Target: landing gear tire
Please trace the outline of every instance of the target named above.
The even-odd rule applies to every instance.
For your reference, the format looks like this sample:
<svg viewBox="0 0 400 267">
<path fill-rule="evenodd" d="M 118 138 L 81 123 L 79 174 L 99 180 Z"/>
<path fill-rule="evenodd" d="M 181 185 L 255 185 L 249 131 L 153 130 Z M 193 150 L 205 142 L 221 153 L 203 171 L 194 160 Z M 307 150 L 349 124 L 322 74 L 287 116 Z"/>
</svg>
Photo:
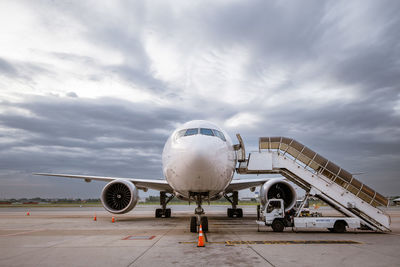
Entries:
<svg viewBox="0 0 400 267">
<path fill-rule="evenodd" d="M 285 228 L 283 222 L 279 220 L 275 220 L 275 222 L 274 220 L 271 226 L 274 232 L 283 232 L 284 228 Z"/>
<path fill-rule="evenodd" d="M 170 218 L 171 216 L 171 209 L 169 208 L 165 210 L 165 218 Z"/>
<path fill-rule="evenodd" d="M 208 232 L 208 218 L 204 216 L 202 218 L 201 216 L 201 220 L 202 230 L 204 232 Z"/>
<path fill-rule="evenodd" d="M 227 216 L 231 218 L 235 217 L 238 218 L 242 218 L 243 216 L 243 210 L 240 208 L 235 209 L 229 208 L 227 210 Z"/>
<path fill-rule="evenodd" d="M 160 218 L 164 216 L 166 218 L 172 217 L 171 216 L 171 209 L 169 208 L 164 210 L 159 208 L 155 210 L 155 216 L 156 218 Z"/>
<path fill-rule="evenodd" d="M 334 225 L 334 229 L 333 227 L 334 232 L 338 233 L 342 233 L 346 231 L 346 225 L 344 221 L 336 221 Z"/>
<path fill-rule="evenodd" d="M 243 211 L 240 207 L 239 209 L 236 209 L 236 214 L 237 218 L 242 218 L 243 216 Z"/>
<path fill-rule="evenodd" d="M 162 217 L 162 209 L 156 209 L 155 212 L 155 217 L 158 218 Z"/>
<path fill-rule="evenodd" d="M 229 218 L 233 217 L 233 209 L 229 208 L 227 210 L 227 215 Z"/>
<path fill-rule="evenodd" d="M 196 216 L 192 216 L 190 222 L 190 232 L 195 233 L 197 233 L 197 220 Z"/>
</svg>

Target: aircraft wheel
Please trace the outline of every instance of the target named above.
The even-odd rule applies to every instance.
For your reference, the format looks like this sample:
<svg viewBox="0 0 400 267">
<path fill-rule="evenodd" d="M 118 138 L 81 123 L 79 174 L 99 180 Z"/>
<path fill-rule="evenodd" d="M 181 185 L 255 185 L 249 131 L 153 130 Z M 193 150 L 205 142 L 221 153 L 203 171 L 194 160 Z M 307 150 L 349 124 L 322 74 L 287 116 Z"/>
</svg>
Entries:
<svg viewBox="0 0 400 267">
<path fill-rule="evenodd" d="M 282 221 L 278 220 L 274 220 L 271 226 L 274 232 L 283 232 L 284 228 L 284 225 Z"/>
<path fill-rule="evenodd" d="M 233 218 L 233 209 L 232 208 L 228 208 L 227 211 L 227 216 L 231 218 L 232 216 Z"/>
<path fill-rule="evenodd" d="M 208 218 L 206 216 L 202 216 L 204 217 L 201 217 L 201 223 L 203 232 L 208 232 Z"/>
<path fill-rule="evenodd" d="M 155 216 L 156 218 L 160 218 L 162 215 L 162 209 L 156 209 L 155 212 Z"/>
<path fill-rule="evenodd" d="M 242 218 L 243 216 L 243 210 L 241 208 L 237 208 L 239 209 L 236 209 L 236 214 L 237 218 Z"/>
<path fill-rule="evenodd" d="M 195 233 L 197 233 L 197 220 L 196 216 L 192 216 L 190 222 L 190 232 Z"/>
<path fill-rule="evenodd" d="M 166 218 L 170 218 L 171 216 L 171 209 L 169 208 L 165 210 L 165 216 Z"/>
</svg>

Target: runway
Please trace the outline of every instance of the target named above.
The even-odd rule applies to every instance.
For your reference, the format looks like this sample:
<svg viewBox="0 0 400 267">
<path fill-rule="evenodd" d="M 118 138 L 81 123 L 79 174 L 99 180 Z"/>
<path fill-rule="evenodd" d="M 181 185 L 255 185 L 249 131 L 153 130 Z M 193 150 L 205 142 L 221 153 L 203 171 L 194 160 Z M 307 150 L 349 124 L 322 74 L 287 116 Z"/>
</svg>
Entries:
<svg viewBox="0 0 400 267">
<path fill-rule="evenodd" d="M 400 208 L 391 208 L 386 211 L 391 215 L 393 232 L 384 234 L 380 233 L 355 231 L 339 234 L 322 231 L 303 231 L 293 232 L 289 229 L 282 233 L 275 233 L 266 227 L 257 231 L 255 206 L 243 206 L 244 218 L 226 218 L 226 206 L 211 205 L 205 207 L 209 220 L 208 242 L 204 248 L 197 248 L 197 234 L 189 232 L 189 218 L 193 213 L 194 206 L 178 205 L 171 205 L 172 218 L 154 218 L 154 209 L 159 206 L 139 205 L 129 214 L 115 216 L 116 222 L 111 222 L 111 214 L 98 207 L 64 208 L 0 208 L 0 266 L 177 266 L 332 266 L 398 266 L 400 259 Z M 332 210 L 321 208 L 323 214 L 332 215 Z M 95 214 L 98 221 L 92 220 Z M 28 210 L 31 216 L 25 215 Z"/>
</svg>

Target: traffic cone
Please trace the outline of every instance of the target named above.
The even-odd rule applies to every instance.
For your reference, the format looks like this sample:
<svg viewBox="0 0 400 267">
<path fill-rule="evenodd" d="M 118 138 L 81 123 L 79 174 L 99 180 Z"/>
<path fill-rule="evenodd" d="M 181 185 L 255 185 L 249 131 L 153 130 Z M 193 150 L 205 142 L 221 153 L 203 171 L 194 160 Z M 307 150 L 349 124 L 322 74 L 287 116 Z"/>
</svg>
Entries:
<svg viewBox="0 0 400 267">
<path fill-rule="evenodd" d="M 27 211 L 26 216 L 30 216 L 30 212 L 28 212 Z"/>
<path fill-rule="evenodd" d="M 200 223 L 199 229 L 199 233 L 198 246 L 196 247 L 205 247 L 205 240 L 204 235 L 203 233 L 201 224 Z"/>
<path fill-rule="evenodd" d="M 113 215 L 112 219 L 112 223 L 115 223 L 115 219 Z"/>
<path fill-rule="evenodd" d="M 93 220 L 96 221 L 97 221 L 97 218 L 95 213 Z"/>
</svg>

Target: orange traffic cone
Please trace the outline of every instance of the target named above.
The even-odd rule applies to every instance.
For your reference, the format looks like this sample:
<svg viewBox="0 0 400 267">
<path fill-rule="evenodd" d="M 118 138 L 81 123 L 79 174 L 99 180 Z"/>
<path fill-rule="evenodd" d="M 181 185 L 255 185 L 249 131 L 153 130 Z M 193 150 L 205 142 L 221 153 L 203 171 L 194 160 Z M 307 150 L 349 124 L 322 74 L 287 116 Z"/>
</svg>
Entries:
<svg viewBox="0 0 400 267">
<path fill-rule="evenodd" d="M 196 247 L 205 247 L 205 240 L 204 235 L 202 230 L 202 226 L 200 224 L 199 229 L 199 233 L 198 246 Z"/>
<path fill-rule="evenodd" d="M 30 212 L 28 212 L 27 211 L 26 216 L 30 216 Z"/>
<path fill-rule="evenodd" d="M 96 221 L 97 221 L 97 218 L 95 213 L 93 220 Z"/>
<path fill-rule="evenodd" d="M 115 221 L 114 215 L 112 218 L 112 223 L 116 222 Z"/>
</svg>

